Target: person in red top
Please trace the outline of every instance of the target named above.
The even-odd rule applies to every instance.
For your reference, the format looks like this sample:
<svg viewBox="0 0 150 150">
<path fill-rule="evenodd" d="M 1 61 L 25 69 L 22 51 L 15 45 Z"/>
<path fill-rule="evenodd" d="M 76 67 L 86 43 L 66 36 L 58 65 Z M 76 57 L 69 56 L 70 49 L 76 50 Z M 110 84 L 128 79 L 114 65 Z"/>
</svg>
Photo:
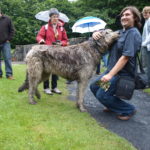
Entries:
<svg viewBox="0 0 150 150">
<path fill-rule="evenodd" d="M 48 24 L 42 26 L 36 38 L 37 42 L 40 44 L 52 45 L 55 44 L 62 46 L 67 46 L 68 44 L 68 38 L 65 30 L 63 26 L 64 24 L 64 22 L 60 21 L 59 18 L 59 11 L 55 8 L 51 8 L 49 12 L 49 16 L 50 18 Z M 49 85 L 49 80 L 45 81 L 44 84 L 44 92 L 51 95 L 52 93 L 53 92 L 59 94 L 61 94 L 61 91 L 57 88 L 57 84 L 58 76 L 53 74 L 52 73 L 51 85 L 52 90 L 50 90 Z"/>
</svg>

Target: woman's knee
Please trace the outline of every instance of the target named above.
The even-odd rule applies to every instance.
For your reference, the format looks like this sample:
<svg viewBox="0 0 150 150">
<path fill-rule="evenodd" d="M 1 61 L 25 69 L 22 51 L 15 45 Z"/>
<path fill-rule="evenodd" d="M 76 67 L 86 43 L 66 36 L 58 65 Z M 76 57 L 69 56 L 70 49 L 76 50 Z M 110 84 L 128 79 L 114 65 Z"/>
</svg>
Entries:
<svg viewBox="0 0 150 150">
<path fill-rule="evenodd" d="M 112 101 L 111 100 L 111 99 L 107 93 L 107 91 L 106 93 L 103 89 L 103 91 L 99 92 L 96 93 L 96 98 L 104 105 L 109 105 L 114 102 Z"/>
<path fill-rule="evenodd" d="M 99 87 L 94 83 L 93 82 L 90 86 L 90 89 L 95 96 L 96 94 L 96 93 Z"/>
<path fill-rule="evenodd" d="M 90 87 L 90 89 L 93 93 L 94 88 L 94 84 L 91 84 Z"/>
</svg>

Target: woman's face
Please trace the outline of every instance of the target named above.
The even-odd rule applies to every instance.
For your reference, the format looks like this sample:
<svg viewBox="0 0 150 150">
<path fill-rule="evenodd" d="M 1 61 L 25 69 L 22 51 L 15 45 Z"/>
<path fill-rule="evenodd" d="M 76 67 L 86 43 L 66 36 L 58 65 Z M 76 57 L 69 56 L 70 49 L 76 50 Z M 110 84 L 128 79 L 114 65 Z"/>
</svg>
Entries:
<svg viewBox="0 0 150 150">
<path fill-rule="evenodd" d="M 123 27 L 123 28 L 127 28 L 135 26 L 134 25 L 134 20 L 135 22 L 134 17 L 134 16 L 132 12 L 129 10 L 127 10 L 123 12 L 121 18 L 121 23 Z"/>
<path fill-rule="evenodd" d="M 55 14 L 51 16 L 50 19 L 52 24 L 57 24 L 59 20 L 59 15 Z"/>
</svg>

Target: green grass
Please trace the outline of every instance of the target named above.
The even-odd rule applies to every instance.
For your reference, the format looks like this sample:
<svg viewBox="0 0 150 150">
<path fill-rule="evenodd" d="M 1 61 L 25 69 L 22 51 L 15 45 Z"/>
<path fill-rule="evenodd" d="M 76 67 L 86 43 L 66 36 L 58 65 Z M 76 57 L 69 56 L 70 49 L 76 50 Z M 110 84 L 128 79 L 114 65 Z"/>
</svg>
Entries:
<svg viewBox="0 0 150 150">
<path fill-rule="evenodd" d="M 150 95 L 150 88 L 146 89 L 143 91 L 147 93 Z"/>
<path fill-rule="evenodd" d="M 15 80 L 11 81 L 4 78 L 0 79 L 0 150 L 136 150 L 133 146 L 124 139 L 120 137 L 115 134 L 108 131 L 103 126 L 98 124 L 88 113 L 81 113 L 75 106 L 75 102 L 70 101 L 66 98 L 68 94 L 66 87 L 65 80 L 61 78 L 58 83 L 59 87 L 64 93 L 61 95 L 55 95 L 51 96 L 43 94 L 42 83 L 39 88 L 42 96 L 41 100 L 36 100 L 39 102 L 35 105 L 28 104 L 28 97 L 27 92 L 17 93 L 17 89 L 24 79 L 25 75 L 25 65 L 13 65 L 14 74 Z M 4 65 L 3 68 L 4 71 Z"/>
</svg>

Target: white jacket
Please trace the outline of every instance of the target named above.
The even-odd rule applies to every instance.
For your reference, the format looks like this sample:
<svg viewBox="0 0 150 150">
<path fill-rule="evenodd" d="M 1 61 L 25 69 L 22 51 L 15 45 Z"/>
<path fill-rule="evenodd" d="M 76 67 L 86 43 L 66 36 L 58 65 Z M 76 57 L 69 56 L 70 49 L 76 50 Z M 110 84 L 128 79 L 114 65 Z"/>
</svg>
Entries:
<svg viewBox="0 0 150 150">
<path fill-rule="evenodd" d="M 144 25 L 142 37 L 142 45 L 143 47 L 147 47 L 147 50 L 150 51 L 150 18 L 148 19 L 147 19 Z"/>
</svg>

